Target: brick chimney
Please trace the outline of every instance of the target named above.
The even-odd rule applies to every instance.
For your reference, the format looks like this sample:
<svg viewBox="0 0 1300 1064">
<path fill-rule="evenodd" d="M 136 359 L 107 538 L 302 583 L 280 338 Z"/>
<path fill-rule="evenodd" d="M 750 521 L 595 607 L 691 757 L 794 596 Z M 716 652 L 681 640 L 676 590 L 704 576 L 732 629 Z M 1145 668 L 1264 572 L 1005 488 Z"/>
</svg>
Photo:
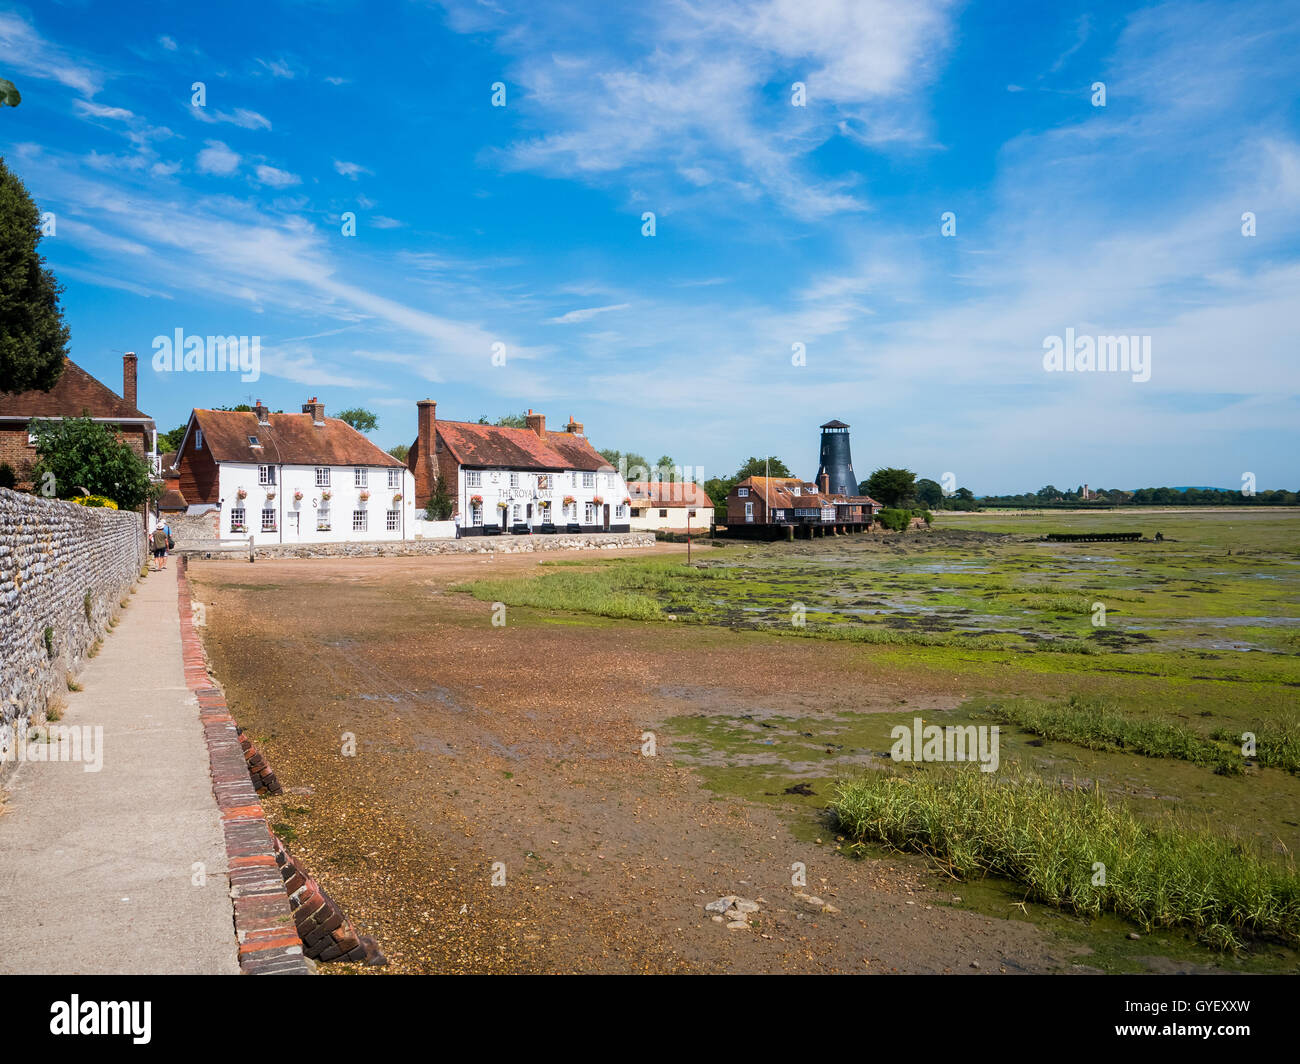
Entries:
<svg viewBox="0 0 1300 1064">
<path fill-rule="evenodd" d="M 829 473 L 823 472 L 817 481 L 819 490 L 823 494 L 830 495 Z"/>
<path fill-rule="evenodd" d="M 126 352 L 123 356 L 123 388 L 122 397 L 130 407 L 137 408 L 137 355 L 133 352 Z"/>
<path fill-rule="evenodd" d="M 265 407 L 259 398 L 256 402 L 254 409 L 259 425 L 269 425 L 269 410 Z"/>
<path fill-rule="evenodd" d="M 533 431 L 540 437 L 544 438 L 545 432 L 545 416 L 539 413 L 535 414 L 530 408 L 525 419 L 527 428 Z"/>
<path fill-rule="evenodd" d="M 315 397 L 311 397 L 302 407 L 302 413 L 312 414 L 314 424 L 319 425 L 324 425 L 324 405 Z"/>
<path fill-rule="evenodd" d="M 571 414 L 569 421 L 566 425 L 564 431 L 579 436 L 583 435 L 583 424 L 575 421 Z"/>
<path fill-rule="evenodd" d="M 417 506 L 426 502 L 434 494 L 438 473 L 436 446 L 436 402 L 430 399 L 417 401 L 417 439 L 411 455 L 418 458 L 412 469 L 415 481 L 415 493 Z"/>
</svg>

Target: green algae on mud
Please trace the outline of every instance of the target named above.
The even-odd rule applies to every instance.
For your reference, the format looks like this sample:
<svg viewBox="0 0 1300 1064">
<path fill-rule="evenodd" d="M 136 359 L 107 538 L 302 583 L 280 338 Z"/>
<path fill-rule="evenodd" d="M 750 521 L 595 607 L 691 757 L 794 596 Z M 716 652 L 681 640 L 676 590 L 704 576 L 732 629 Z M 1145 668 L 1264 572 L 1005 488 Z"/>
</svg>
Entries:
<svg viewBox="0 0 1300 1064">
<path fill-rule="evenodd" d="M 919 711 L 903 703 L 888 712 L 795 716 L 762 709 L 749 713 L 675 717 L 662 722 L 662 755 L 694 769 L 717 799 L 758 802 L 776 809 L 796 838 L 809 845 L 823 843 L 847 859 L 871 855 L 931 876 L 941 904 L 944 897 L 961 896 L 961 906 L 995 917 L 1029 920 L 1074 947 L 1080 966 L 1110 972 L 1186 970 L 1238 972 L 1299 972 L 1300 952 L 1276 943 L 1251 943 L 1241 954 L 1219 953 L 1178 929 L 1158 928 L 1136 940 L 1128 937 L 1138 931 L 1131 922 L 1110 914 L 1087 918 L 1027 900 L 1022 887 L 994 876 L 959 883 L 921 857 L 897 853 L 879 844 L 832 843 L 836 833 L 826 806 L 837 783 L 859 772 L 893 765 L 888 758 L 892 727 L 920 715 L 925 723 L 962 724 L 985 720 L 981 704 L 973 703 L 953 711 Z M 1230 832 L 1284 856 L 1300 844 L 1300 824 L 1283 810 L 1300 808 L 1300 783 L 1278 772 L 1268 777 L 1274 786 L 1262 788 L 1248 779 L 1218 777 L 1197 765 L 1175 761 L 1140 767 L 1132 755 L 1084 750 L 1061 743 L 1039 742 L 1034 735 L 1004 728 L 1001 759 L 1012 771 L 1024 767 L 1045 779 L 1096 784 L 1147 822 Z"/>
</svg>

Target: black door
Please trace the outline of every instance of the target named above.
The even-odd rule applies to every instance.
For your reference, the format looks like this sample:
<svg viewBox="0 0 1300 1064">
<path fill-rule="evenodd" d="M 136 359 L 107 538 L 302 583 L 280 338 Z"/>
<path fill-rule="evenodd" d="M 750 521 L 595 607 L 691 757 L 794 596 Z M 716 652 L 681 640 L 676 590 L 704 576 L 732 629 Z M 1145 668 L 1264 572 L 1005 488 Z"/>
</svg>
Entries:
<svg viewBox="0 0 1300 1064">
<path fill-rule="evenodd" d="M 610 527 L 610 505 L 606 503 L 603 507 L 603 528 L 605 532 L 608 532 Z"/>
</svg>

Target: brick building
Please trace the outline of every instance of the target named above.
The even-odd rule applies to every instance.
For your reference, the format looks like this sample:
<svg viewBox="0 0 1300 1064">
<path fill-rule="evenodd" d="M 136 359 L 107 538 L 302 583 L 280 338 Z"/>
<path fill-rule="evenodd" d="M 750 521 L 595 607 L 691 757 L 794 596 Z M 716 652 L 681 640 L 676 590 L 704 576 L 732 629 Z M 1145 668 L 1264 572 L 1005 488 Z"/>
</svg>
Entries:
<svg viewBox="0 0 1300 1064">
<path fill-rule="evenodd" d="M 34 436 L 29 428 L 32 420 L 53 420 L 86 416 L 113 428 L 137 455 L 149 462 L 153 476 L 159 475 L 155 422 L 137 408 L 137 360 L 134 352 L 123 355 L 123 390 L 120 396 L 69 359 L 65 359 L 63 372 L 49 392 L 34 390 L 20 393 L 0 392 L 0 461 L 13 469 L 19 481 L 26 481 L 37 458 Z"/>
</svg>

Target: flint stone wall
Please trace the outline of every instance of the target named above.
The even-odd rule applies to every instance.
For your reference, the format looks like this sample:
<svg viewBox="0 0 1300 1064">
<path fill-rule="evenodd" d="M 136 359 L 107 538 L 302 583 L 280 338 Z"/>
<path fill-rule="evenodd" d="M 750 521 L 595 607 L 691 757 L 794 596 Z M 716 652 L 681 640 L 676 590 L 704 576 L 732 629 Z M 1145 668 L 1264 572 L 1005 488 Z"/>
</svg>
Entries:
<svg viewBox="0 0 1300 1064">
<path fill-rule="evenodd" d="M 89 648 L 101 635 L 139 575 L 146 558 L 141 514 L 80 505 L 0 488 L 0 757 L 13 751 L 15 738 L 34 721 L 41 724 L 51 694 L 66 687 L 67 677 L 79 673 Z M 45 631 L 50 628 L 50 644 L 47 649 Z"/>
</svg>

